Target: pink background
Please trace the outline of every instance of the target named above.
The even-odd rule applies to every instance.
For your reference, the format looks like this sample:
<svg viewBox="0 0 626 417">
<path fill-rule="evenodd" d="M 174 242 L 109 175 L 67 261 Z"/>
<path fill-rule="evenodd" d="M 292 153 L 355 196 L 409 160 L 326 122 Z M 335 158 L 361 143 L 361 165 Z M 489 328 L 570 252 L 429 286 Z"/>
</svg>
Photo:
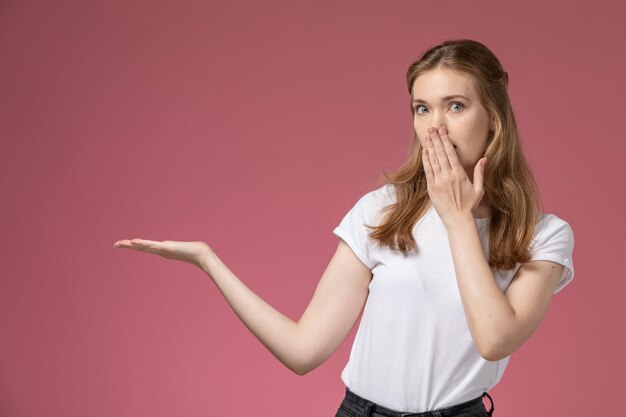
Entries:
<svg viewBox="0 0 626 417">
<path fill-rule="evenodd" d="M 583 416 L 617 412 L 621 407 L 626 345 L 622 321 L 626 313 L 623 261 L 625 58 L 624 6 L 618 1 L 570 2 L 436 1 L 255 2 L 157 1 L 3 1 L 0 5 L 0 255 L 0 413 L 1 417 L 102 416 L 333 416 L 345 392 L 340 376 L 357 328 L 329 360 L 303 378 L 292 373 L 271 355 L 238 319 L 208 277 L 190 265 L 142 253 L 112 248 L 113 241 L 126 238 L 206 241 L 252 290 L 295 321 L 301 316 L 338 242 L 331 232 L 354 202 L 371 188 L 381 170 L 393 171 L 406 157 L 412 129 L 405 80 L 407 65 L 443 39 L 472 38 L 483 42 L 497 54 L 511 78 L 509 90 L 527 152 L 543 192 L 546 209 L 569 221 L 575 231 L 575 281 L 555 297 L 540 329 L 513 356 L 503 379 L 491 392 L 498 416 Z"/>
</svg>

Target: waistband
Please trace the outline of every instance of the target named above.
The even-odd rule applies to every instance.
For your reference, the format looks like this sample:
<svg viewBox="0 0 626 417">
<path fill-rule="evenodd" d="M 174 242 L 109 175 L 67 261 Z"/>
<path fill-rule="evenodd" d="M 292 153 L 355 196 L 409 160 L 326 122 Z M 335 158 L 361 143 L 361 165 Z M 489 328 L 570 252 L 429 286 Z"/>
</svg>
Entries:
<svg viewBox="0 0 626 417">
<path fill-rule="evenodd" d="M 359 416 L 368 417 L 372 416 L 374 412 L 380 415 L 388 417 L 455 417 L 462 413 L 468 413 L 478 410 L 485 410 L 482 400 L 485 397 L 489 398 L 491 405 L 486 414 L 491 417 L 494 410 L 494 404 L 492 399 L 486 391 L 480 396 L 471 400 L 448 407 L 438 409 L 424 412 L 412 413 L 414 412 L 402 412 L 385 407 L 361 397 L 351 391 L 346 386 L 346 393 L 345 398 L 342 404 L 350 408 L 353 413 L 358 410 Z"/>
</svg>

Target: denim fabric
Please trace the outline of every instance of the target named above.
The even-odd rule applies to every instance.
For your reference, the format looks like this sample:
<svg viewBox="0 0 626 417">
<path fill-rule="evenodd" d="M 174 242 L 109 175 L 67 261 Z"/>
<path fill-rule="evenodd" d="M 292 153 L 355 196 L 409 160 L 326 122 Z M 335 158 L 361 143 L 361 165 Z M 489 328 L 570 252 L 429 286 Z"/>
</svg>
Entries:
<svg viewBox="0 0 626 417">
<path fill-rule="evenodd" d="M 488 417 L 492 416 L 494 409 L 494 404 L 492 399 L 485 391 L 481 396 L 469 401 L 436 410 L 418 413 L 402 412 L 387 408 L 365 399 L 352 392 L 346 386 L 346 395 L 337 412 L 335 417 Z M 484 396 L 490 398 L 491 406 L 488 412 L 482 402 Z"/>
</svg>

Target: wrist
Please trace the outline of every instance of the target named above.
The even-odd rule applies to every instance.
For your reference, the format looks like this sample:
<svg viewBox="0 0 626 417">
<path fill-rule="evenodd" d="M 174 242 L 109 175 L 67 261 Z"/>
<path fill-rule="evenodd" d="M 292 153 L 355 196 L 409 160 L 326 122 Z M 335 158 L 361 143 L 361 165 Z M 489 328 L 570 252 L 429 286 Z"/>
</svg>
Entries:
<svg viewBox="0 0 626 417">
<path fill-rule="evenodd" d="M 448 232 L 466 227 L 469 225 L 475 226 L 475 220 L 473 215 L 470 211 L 469 213 L 459 213 L 449 217 L 445 219 L 444 224 Z"/>
<path fill-rule="evenodd" d="M 220 260 L 216 253 L 211 249 L 209 249 L 201 255 L 198 261 L 198 266 L 206 273 L 211 277 L 211 271 L 215 271 L 215 267 L 220 261 Z"/>
</svg>

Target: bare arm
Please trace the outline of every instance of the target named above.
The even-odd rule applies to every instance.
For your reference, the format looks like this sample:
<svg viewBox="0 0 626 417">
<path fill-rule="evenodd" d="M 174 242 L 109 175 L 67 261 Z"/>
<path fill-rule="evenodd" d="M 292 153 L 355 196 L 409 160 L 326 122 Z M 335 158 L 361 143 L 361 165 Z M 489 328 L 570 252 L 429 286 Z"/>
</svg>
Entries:
<svg viewBox="0 0 626 417">
<path fill-rule="evenodd" d="M 483 182 L 485 158 L 481 158 L 475 166 L 472 180 L 468 177 L 448 136 L 445 128 L 437 130 L 437 126 L 433 126 L 429 132 L 422 155 L 430 199 L 446 227 L 459 289 L 470 332 L 480 354 L 487 360 L 496 361 L 508 356 L 521 346 L 539 326 L 549 306 L 563 266 L 551 261 L 534 261 L 524 263 L 517 272 L 505 295 L 501 291 L 496 282 L 483 252 L 473 214 L 479 207 L 484 194 Z"/>
<path fill-rule="evenodd" d="M 470 331 L 480 353 L 486 359 L 492 361 L 500 360 L 516 351 L 538 328 L 548 309 L 563 266 L 551 261 L 533 261 L 525 263 L 520 267 L 505 294 L 502 293 L 495 280 L 482 251 L 478 234 L 473 218 L 468 218 L 452 225 L 448 234 L 459 288 Z"/>
<path fill-rule="evenodd" d="M 371 272 L 354 254 L 348 245 L 341 239 L 334 255 L 326 269 L 306 310 L 298 322 L 293 321 L 272 307 L 247 287 L 236 277 L 205 242 L 158 241 L 134 238 L 116 241 L 113 246 L 117 248 L 125 248 L 159 255 L 168 259 L 172 259 L 192 264 L 204 270 L 213 280 L 235 313 L 260 341 L 274 356 L 295 373 L 303 375 L 323 363 L 338 347 L 353 327 L 367 299 Z"/>
<path fill-rule="evenodd" d="M 213 280 L 233 310 L 246 326 L 275 357 L 296 374 L 303 375 L 320 365 L 338 348 L 355 324 L 368 296 L 368 286 L 371 279 L 371 272 L 355 255 L 344 241 L 340 240 L 336 251 L 319 282 L 311 301 L 299 321 L 295 322 L 278 311 L 245 286 L 212 251 L 202 258 L 200 266 Z"/>
</svg>

